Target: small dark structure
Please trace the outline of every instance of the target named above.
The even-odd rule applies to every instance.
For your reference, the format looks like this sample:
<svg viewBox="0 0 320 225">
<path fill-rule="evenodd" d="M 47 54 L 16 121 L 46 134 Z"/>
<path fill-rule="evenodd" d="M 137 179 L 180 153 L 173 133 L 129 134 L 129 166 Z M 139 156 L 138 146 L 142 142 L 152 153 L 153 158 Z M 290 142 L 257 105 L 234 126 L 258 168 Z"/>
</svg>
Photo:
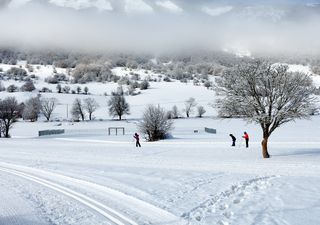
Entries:
<svg viewBox="0 0 320 225">
<path fill-rule="evenodd" d="M 217 132 L 217 130 L 212 128 L 209 128 L 205 127 L 205 132 L 207 133 L 216 134 Z"/>
<path fill-rule="evenodd" d="M 56 130 L 43 130 L 38 132 L 38 135 L 39 137 L 42 136 L 52 135 L 63 134 L 65 133 L 65 130 L 63 129 L 58 129 Z"/>
</svg>

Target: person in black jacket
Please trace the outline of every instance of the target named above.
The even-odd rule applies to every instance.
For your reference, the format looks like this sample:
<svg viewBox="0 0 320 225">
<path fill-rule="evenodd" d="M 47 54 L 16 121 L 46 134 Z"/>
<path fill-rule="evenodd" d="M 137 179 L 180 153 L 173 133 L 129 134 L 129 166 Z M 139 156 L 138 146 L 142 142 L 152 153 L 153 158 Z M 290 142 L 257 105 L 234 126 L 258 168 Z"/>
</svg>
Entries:
<svg viewBox="0 0 320 225">
<path fill-rule="evenodd" d="M 232 138 L 232 146 L 235 146 L 236 140 L 235 136 L 232 134 L 228 135 Z"/>
<path fill-rule="evenodd" d="M 136 132 L 135 135 L 133 137 L 135 138 L 136 142 L 136 147 L 141 147 L 140 140 L 140 138 L 138 134 Z"/>
</svg>

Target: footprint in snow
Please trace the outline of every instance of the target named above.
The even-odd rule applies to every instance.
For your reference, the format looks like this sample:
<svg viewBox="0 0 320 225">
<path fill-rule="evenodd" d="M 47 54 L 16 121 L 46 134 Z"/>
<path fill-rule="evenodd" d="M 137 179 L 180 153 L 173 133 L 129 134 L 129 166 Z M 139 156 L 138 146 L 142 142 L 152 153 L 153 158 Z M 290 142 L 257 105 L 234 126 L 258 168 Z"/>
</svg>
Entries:
<svg viewBox="0 0 320 225">
<path fill-rule="evenodd" d="M 229 219 L 232 217 L 233 213 L 234 212 L 224 212 L 223 215 L 224 216 Z"/>
<path fill-rule="evenodd" d="M 220 205 L 219 208 L 220 210 L 224 210 L 228 208 L 229 207 L 226 203 L 225 205 Z"/>
<path fill-rule="evenodd" d="M 235 204 L 239 204 L 241 201 L 241 199 L 234 199 L 233 202 Z"/>
<path fill-rule="evenodd" d="M 219 220 L 217 224 L 220 225 L 229 225 L 229 223 L 227 221 Z"/>
</svg>

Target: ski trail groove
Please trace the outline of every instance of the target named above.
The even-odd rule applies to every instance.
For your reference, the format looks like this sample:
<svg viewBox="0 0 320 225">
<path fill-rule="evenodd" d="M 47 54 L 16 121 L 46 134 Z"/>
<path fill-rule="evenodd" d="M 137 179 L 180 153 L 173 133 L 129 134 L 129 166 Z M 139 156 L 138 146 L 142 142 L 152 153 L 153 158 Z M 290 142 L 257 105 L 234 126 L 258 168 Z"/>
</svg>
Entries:
<svg viewBox="0 0 320 225">
<path fill-rule="evenodd" d="M 126 208 L 133 213 L 133 218 L 139 218 L 139 223 L 141 222 L 144 224 L 166 224 L 177 225 L 186 224 L 186 221 L 182 218 L 171 213 L 159 207 L 130 195 L 111 188 L 87 181 L 52 172 L 24 166 L 7 163 L 0 162 L 0 168 L 6 169 L 15 172 L 19 172 L 37 179 L 41 179 L 41 181 L 50 182 L 63 188 L 68 187 L 68 190 L 75 191 L 70 189 L 81 187 L 86 193 L 91 193 L 106 196 L 108 197 L 117 204 Z M 108 208 L 109 211 L 117 213 L 123 210 L 115 210 Z M 137 222 L 130 221 L 129 225 L 130 224 L 137 224 Z M 91 202 L 94 199 L 90 198 Z M 79 196 L 80 191 L 77 192 Z M 104 205 L 100 203 L 104 208 Z M 140 221 L 141 218 L 144 221 Z"/>
<path fill-rule="evenodd" d="M 118 225 L 137 225 L 139 224 L 116 211 L 93 199 L 85 195 L 70 189 L 41 178 L 31 175 L 16 170 L 0 167 L 0 171 L 8 173 L 34 182 L 56 191 L 69 197 L 85 205 L 89 208 L 97 212 L 112 222 Z"/>
</svg>

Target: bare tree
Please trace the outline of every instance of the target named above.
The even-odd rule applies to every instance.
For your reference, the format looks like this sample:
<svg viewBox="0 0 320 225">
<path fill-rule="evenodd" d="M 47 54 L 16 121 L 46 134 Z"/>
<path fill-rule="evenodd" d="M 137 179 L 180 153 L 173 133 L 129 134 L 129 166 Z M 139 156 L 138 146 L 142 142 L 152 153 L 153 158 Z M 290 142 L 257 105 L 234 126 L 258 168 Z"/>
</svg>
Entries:
<svg viewBox="0 0 320 225">
<path fill-rule="evenodd" d="M 116 96 L 112 96 L 108 103 L 109 109 L 109 114 L 112 116 L 118 116 L 119 118 L 119 120 L 121 120 L 123 115 L 127 114 L 128 116 L 130 109 L 129 105 L 126 101 L 125 97 L 122 95 L 114 95 Z"/>
<path fill-rule="evenodd" d="M 84 91 L 85 95 L 87 95 L 89 91 L 89 89 L 86 85 L 86 87 L 84 87 Z"/>
<path fill-rule="evenodd" d="M 1 127 L 1 131 L 4 135 L 4 137 L 8 138 L 10 137 L 9 132 L 12 125 L 16 120 L 19 114 L 19 110 L 20 108 L 17 101 L 15 97 L 9 97 L 3 100 L 0 100 L 0 113 Z"/>
<path fill-rule="evenodd" d="M 48 121 L 49 121 L 52 114 L 52 113 L 56 107 L 57 103 L 58 105 L 58 100 L 55 98 L 42 98 L 41 101 L 41 111 L 43 115 L 44 115 L 47 120 Z"/>
<path fill-rule="evenodd" d="M 77 98 L 74 101 L 71 111 L 71 115 L 72 114 L 74 118 L 78 120 L 80 118 L 81 118 L 83 122 L 85 118 L 85 112 L 84 105 L 82 103 L 81 99 Z"/>
<path fill-rule="evenodd" d="M 62 93 L 62 86 L 59 84 L 57 84 L 56 88 L 58 93 Z"/>
<path fill-rule="evenodd" d="M 7 90 L 6 89 L 1 80 L 0 82 L 0 92 Z"/>
<path fill-rule="evenodd" d="M 198 117 L 202 118 L 202 117 L 206 112 L 205 108 L 202 106 L 198 106 L 197 109 Z"/>
<path fill-rule="evenodd" d="M 194 112 L 193 111 L 194 108 L 197 104 L 194 98 L 192 98 L 192 97 L 188 99 L 185 103 L 185 107 L 184 111 L 186 112 L 186 115 L 189 119 L 190 114 Z"/>
<path fill-rule="evenodd" d="M 69 86 L 65 86 L 64 88 L 63 86 L 63 91 L 64 93 L 69 94 L 69 93 L 71 89 Z"/>
<path fill-rule="evenodd" d="M 78 87 L 76 88 L 77 94 L 80 94 L 82 89 L 81 88 L 80 86 L 76 86 Z"/>
<path fill-rule="evenodd" d="M 41 105 L 39 97 L 29 98 L 25 103 L 25 106 L 23 111 L 22 116 L 24 120 L 29 120 L 32 122 L 37 121 L 39 116 Z"/>
<path fill-rule="evenodd" d="M 4 133 L 5 128 L 4 124 L 2 120 L 0 120 L 0 138 L 1 138 L 3 133 Z M 0 113 L 1 115 L 1 111 Z"/>
<path fill-rule="evenodd" d="M 92 115 L 99 107 L 99 105 L 95 99 L 91 98 L 88 98 L 84 99 L 84 107 L 88 113 L 89 115 L 89 120 L 92 120 Z"/>
<path fill-rule="evenodd" d="M 171 113 L 172 111 L 172 117 L 175 119 L 179 118 L 180 114 L 180 113 L 177 106 L 175 104 L 172 108 Z"/>
<path fill-rule="evenodd" d="M 217 80 L 218 90 L 224 97 L 217 102 L 220 108 L 219 112 L 221 116 L 227 117 L 238 116 L 242 117 L 249 122 L 259 123 L 263 131 L 262 152 L 264 158 L 269 158 L 268 147 L 268 139 L 275 129 L 279 127 L 283 124 L 298 119 L 308 118 L 313 105 L 314 100 L 312 96 L 314 89 L 311 78 L 308 75 L 299 73 L 292 73 L 288 71 L 288 66 L 282 65 L 276 65 L 266 62 L 257 60 L 248 64 L 243 64 L 239 65 L 233 69 L 227 71 Z"/>
<path fill-rule="evenodd" d="M 142 121 L 139 125 L 139 128 L 142 133 L 148 136 L 148 141 L 155 141 L 163 139 L 165 139 L 168 134 L 173 128 L 173 124 L 172 120 L 168 119 L 166 111 L 162 108 L 160 106 L 148 105 L 143 114 Z"/>
</svg>

